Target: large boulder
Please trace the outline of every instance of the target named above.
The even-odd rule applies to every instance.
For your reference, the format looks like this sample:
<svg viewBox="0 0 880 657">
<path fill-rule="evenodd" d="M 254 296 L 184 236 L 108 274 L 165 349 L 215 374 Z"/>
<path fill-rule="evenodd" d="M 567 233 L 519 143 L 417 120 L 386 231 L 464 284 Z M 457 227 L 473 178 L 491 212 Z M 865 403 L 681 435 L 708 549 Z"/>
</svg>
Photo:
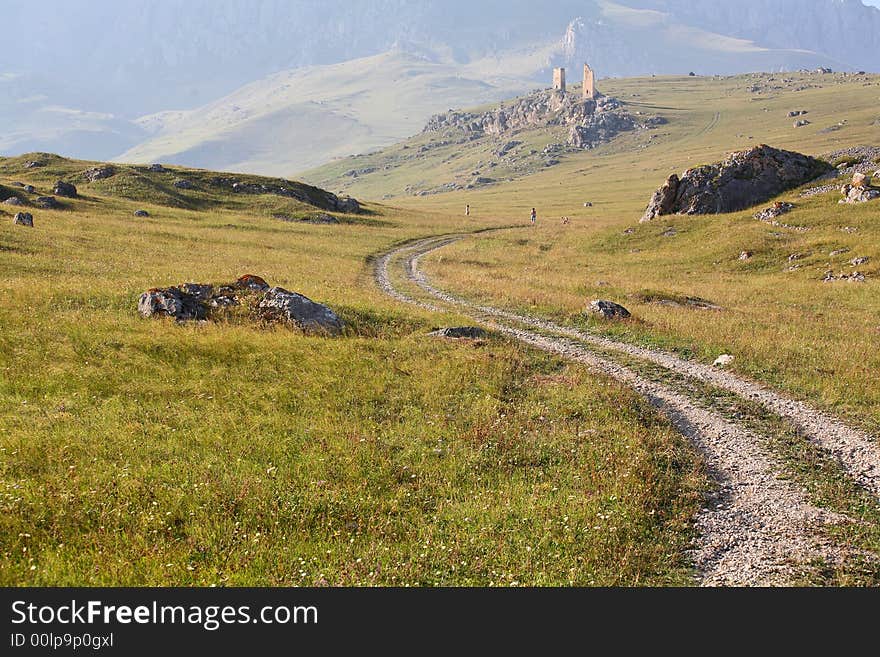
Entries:
<svg viewBox="0 0 880 657">
<path fill-rule="evenodd" d="M 831 169 L 827 163 L 799 153 L 778 149 L 765 145 L 761 145 L 751 149 L 732 153 L 722 162 L 688 170 L 681 177 L 671 176 L 652 198 L 641 220 L 647 222 L 665 214 L 709 214 L 740 211 L 766 201 L 782 193 L 812 180 Z"/>
<path fill-rule="evenodd" d="M 23 206 L 24 202 L 19 198 L 15 196 L 13 196 L 3 201 L 3 205 L 18 206 Z"/>
<path fill-rule="evenodd" d="M 274 287 L 268 290 L 258 306 L 264 319 L 272 321 L 281 321 L 295 324 L 305 331 L 311 333 L 338 335 L 344 329 L 344 323 L 329 307 L 313 301 L 302 295 L 279 287 Z"/>
<path fill-rule="evenodd" d="M 77 189 L 73 184 L 58 180 L 53 189 L 53 195 L 69 198 L 76 198 L 78 194 Z"/>
<path fill-rule="evenodd" d="M 18 225 L 29 227 L 33 227 L 33 216 L 29 213 L 20 212 L 15 214 L 13 221 L 13 224 Z"/>
</svg>

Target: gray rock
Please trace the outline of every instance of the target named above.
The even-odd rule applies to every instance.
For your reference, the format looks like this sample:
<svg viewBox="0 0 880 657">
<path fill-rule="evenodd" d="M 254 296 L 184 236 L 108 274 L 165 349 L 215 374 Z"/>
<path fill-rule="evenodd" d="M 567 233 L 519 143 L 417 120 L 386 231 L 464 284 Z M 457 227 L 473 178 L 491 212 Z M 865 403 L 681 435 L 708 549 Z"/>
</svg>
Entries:
<svg viewBox="0 0 880 657">
<path fill-rule="evenodd" d="M 108 165 L 104 166 L 100 166 L 91 168 L 83 172 L 82 177 L 89 182 L 93 183 L 97 181 L 111 177 L 116 173 L 115 167 Z"/>
<path fill-rule="evenodd" d="M 2 202 L 6 205 L 15 206 L 23 206 L 24 202 L 19 198 L 15 196 L 12 196 Z"/>
<path fill-rule="evenodd" d="M 209 284 L 189 283 L 185 283 L 179 287 L 180 291 L 197 299 L 203 301 L 209 300 L 213 294 L 213 286 Z"/>
<path fill-rule="evenodd" d="M 754 217 L 760 221 L 768 222 L 790 212 L 795 207 L 793 204 L 786 202 L 776 202 L 774 205 L 755 214 Z"/>
<path fill-rule="evenodd" d="M 19 225 L 29 227 L 33 227 L 33 216 L 29 213 L 20 212 L 15 214 L 13 221 L 13 225 Z"/>
<path fill-rule="evenodd" d="M 44 164 L 40 162 L 36 161 L 28 161 L 24 166 L 25 169 L 30 169 L 42 167 L 44 166 Z"/>
<path fill-rule="evenodd" d="M 856 186 L 848 184 L 843 186 L 842 191 L 844 198 L 838 202 L 841 204 L 858 204 L 874 200 L 880 198 L 880 188 L 861 186 Z"/>
<path fill-rule="evenodd" d="M 143 317 L 169 316 L 179 321 L 198 320 L 205 319 L 207 315 L 207 306 L 203 300 L 176 287 L 151 289 L 142 294 L 138 303 L 138 310 Z"/>
<path fill-rule="evenodd" d="M 178 179 L 172 183 L 175 188 L 185 190 L 192 190 L 196 189 L 194 184 L 189 181 L 185 179 Z"/>
<path fill-rule="evenodd" d="M 667 178 L 665 183 L 654 193 L 646 211 L 641 220 L 641 224 L 651 221 L 657 217 L 673 213 L 680 183 L 679 175 L 673 174 Z"/>
<path fill-rule="evenodd" d="M 606 319 L 619 319 L 631 317 L 631 313 L 624 307 L 616 303 L 605 300 L 595 300 L 591 301 L 588 309 L 590 313 L 598 315 Z"/>
<path fill-rule="evenodd" d="M 144 210 L 140 209 L 135 211 L 133 214 L 136 217 L 144 218 L 150 216 L 148 212 Z"/>
<path fill-rule="evenodd" d="M 860 266 L 866 264 L 870 261 L 870 258 L 866 256 L 857 257 L 852 259 L 849 264 L 854 267 Z"/>
<path fill-rule="evenodd" d="M 73 184 L 58 180 L 53 189 L 53 195 L 69 198 L 76 198 L 78 195 L 77 189 Z"/>
<path fill-rule="evenodd" d="M 55 198 L 51 196 L 45 196 L 43 197 L 38 197 L 34 202 L 37 206 L 43 209 L 60 209 L 64 206 Z"/>
<path fill-rule="evenodd" d="M 734 356 L 727 354 L 722 354 L 713 362 L 713 366 L 718 367 L 725 367 L 733 363 L 735 359 Z"/>
<path fill-rule="evenodd" d="M 485 338 L 489 335 L 484 329 L 477 327 L 448 327 L 435 330 L 428 334 L 433 337 L 439 337 L 455 339 L 481 339 Z"/>
<path fill-rule="evenodd" d="M 36 190 L 34 186 L 29 184 L 24 184 L 23 187 L 24 191 L 28 193 L 34 193 Z"/>
<path fill-rule="evenodd" d="M 641 220 L 646 222 L 667 214 L 710 214 L 739 211 L 760 203 L 811 180 L 831 169 L 829 164 L 808 156 L 763 145 L 748 150 L 732 153 L 723 162 L 691 169 L 680 176 L 670 176 L 662 187 L 655 192 Z"/>
<path fill-rule="evenodd" d="M 338 335 L 344 329 L 344 323 L 329 307 L 313 301 L 302 295 L 276 286 L 268 290 L 258 305 L 259 310 L 264 318 L 271 321 L 282 321 L 295 324 L 308 333 Z"/>
<path fill-rule="evenodd" d="M 148 171 L 154 173 L 163 173 L 167 170 L 160 164 L 156 163 L 152 164 L 148 167 Z"/>
<path fill-rule="evenodd" d="M 842 273 L 835 275 L 832 270 L 827 271 L 822 280 L 824 282 L 831 282 L 842 281 L 862 283 L 865 282 L 866 278 L 864 274 L 858 271 L 850 273 Z"/>
</svg>

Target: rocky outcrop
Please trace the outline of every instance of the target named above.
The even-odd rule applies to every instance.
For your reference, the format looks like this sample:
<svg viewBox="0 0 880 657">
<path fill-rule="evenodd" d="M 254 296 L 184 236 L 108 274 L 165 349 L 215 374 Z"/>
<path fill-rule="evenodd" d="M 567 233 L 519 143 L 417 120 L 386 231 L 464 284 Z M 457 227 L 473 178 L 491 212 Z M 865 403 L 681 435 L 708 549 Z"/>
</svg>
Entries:
<svg viewBox="0 0 880 657">
<path fill-rule="evenodd" d="M 855 172 L 851 183 L 843 186 L 841 190 L 844 197 L 839 203 L 844 204 L 856 204 L 871 201 L 880 198 L 880 188 L 873 186 L 871 177 L 866 174 L 859 172 Z"/>
<path fill-rule="evenodd" d="M 631 313 L 623 306 L 613 302 L 605 300 L 594 300 L 589 304 L 588 311 L 592 314 L 597 315 L 605 319 L 623 319 L 631 317 Z"/>
<path fill-rule="evenodd" d="M 23 206 L 24 202 L 19 198 L 15 196 L 12 196 L 3 201 L 3 205 L 18 206 Z"/>
<path fill-rule="evenodd" d="M 680 184 L 680 180 L 677 174 L 671 174 L 666 181 L 654 194 L 642 219 L 642 222 L 650 221 L 659 216 L 673 214 Z"/>
<path fill-rule="evenodd" d="M 271 321 L 280 321 L 295 324 L 306 332 L 333 335 L 338 335 L 345 328 L 342 320 L 327 306 L 317 303 L 302 295 L 279 287 L 274 287 L 267 291 L 258 305 L 263 317 Z"/>
<path fill-rule="evenodd" d="M 110 165 L 100 166 L 88 169 L 82 173 L 82 178 L 91 183 L 97 182 L 97 181 L 111 177 L 116 174 L 116 168 Z"/>
<path fill-rule="evenodd" d="M 592 148 L 598 144 L 609 141 L 622 132 L 640 129 L 648 129 L 664 122 L 661 117 L 649 117 L 641 121 L 628 112 L 620 101 L 614 98 L 602 96 L 595 100 L 585 99 L 576 94 L 544 90 L 519 99 L 511 103 L 483 113 L 452 111 L 436 115 L 430 119 L 423 133 L 463 133 L 466 138 L 474 139 L 489 136 L 501 137 L 519 130 L 558 126 L 569 127 L 568 146 L 574 149 Z M 503 157 L 520 145 L 520 141 L 508 140 L 494 152 L 499 157 Z M 421 147 L 447 145 L 453 142 L 441 141 Z"/>
<path fill-rule="evenodd" d="M 78 195 L 77 189 L 73 184 L 58 180 L 53 189 L 53 195 L 68 198 L 76 198 Z"/>
<path fill-rule="evenodd" d="M 802 154 L 761 145 L 751 149 L 730 154 L 723 162 L 687 170 L 680 178 L 673 174 L 651 199 L 641 221 L 646 222 L 667 214 L 710 214 L 739 211 L 755 205 L 812 180 L 831 169 L 827 163 Z"/>
<path fill-rule="evenodd" d="M 143 210 L 141 209 L 134 211 L 133 216 L 140 218 L 145 218 L 150 216 L 148 211 Z"/>
<path fill-rule="evenodd" d="M 23 226 L 30 227 L 34 226 L 33 220 L 33 216 L 29 213 L 20 212 L 16 213 L 13 219 L 13 224 Z"/>
<path fill-rule="evenodd" d="M 347 214 L 357 214 L 361 212 L 361 205 L 356 199 L 348 197 L 339 197 L 323 189 L 281 179 L 245 180 L 227 176 L 217 176 L 209 180 L 210 186 L 228 189 L 237 194 L 267 194 L 296 199 L 301 202 L 326 210 L 339 212 Z"/>
<path fill-rule="evenodd" d="M 241 277 L 234 283 L 216 286 L 211 284 L 189 283 L 167 288 L 154 288 L 143 293 L 139 298 L 138 311 L 144 317 L 170 317 L 180 322 L 196 320 L 219 320 L 230 317 L 229 312 L 231 308 L 244 307 L 244 312 L 237 312 L 234 317 L 248 317 L 257 322 L 279 322 L 294 325 L 308 333 L 328 335 L 339 335 L 345 327 L 344 323 L 329 307 L 313 301 L 302 295 L 279 287 L 270 287 L 262 277 L 248 274 Z"/>
</svg>

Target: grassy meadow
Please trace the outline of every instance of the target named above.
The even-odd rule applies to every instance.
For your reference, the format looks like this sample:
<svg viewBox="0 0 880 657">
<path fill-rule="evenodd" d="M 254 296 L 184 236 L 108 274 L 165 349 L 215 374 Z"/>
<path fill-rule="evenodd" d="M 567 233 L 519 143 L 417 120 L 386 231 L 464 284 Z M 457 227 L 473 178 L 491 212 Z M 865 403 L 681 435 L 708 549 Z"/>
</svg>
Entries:
<svg viewBox="0 0 880 657">
<path fill-rule="evenodd" d="M 733 368 L 839 413 L 876 433 L 880 427 L 878 270 L 880 205 L 838 206 L 839 193 L 803 199 L 795 191 L 782 196 L 798 206 L 781 220 L 809 231 L 773 227 L 752 219 L 753 211 L 710 217 L 665 217 L 647 225 L 636 224 L 651 193 L 670 174 L 761 142 L 818 155 L 855 144 L 880 144 L 877 77 L 764 74 L 731 78 L 668 78 L 600 81 L 600 89 L 670 122 L 651 132 L 627 134 L 594 151 L 565 156 L 557 166 L 477 190 L 418 197 L 402 195 L 407 185 L 438 187 L 488 157 L 497 144 L 431 149 L 420 163 L 350 179 L 344 170 L 392 160 L 404 145 L 308 173 L 308 181 L 367 200 L 367 214 L 340 216 L 337 226 L 280 221 L 274 215 L 308 219 L 318 208 L 278 196 L 223 193 L 205 185 L 215 173 L 174 169 L 162 175 L 120 165 L 116 176 L 87 185 L 80 176 L 92 164 L 36 155 L 0 159 L 0 186 L 31 182 L 44 195 L 58 177 L 76 182 L 82 196 L 54 211 L 0 206 L 0 585 L 667 585 L 691 582 L 685 551 L 692 537 L 690 523 L 708 484 L 699 459 L 665 420 L 630 391 L 600 376 L 493 335 L 485 341 L 444 341 L 425 336 L 434 326 L 465 324 L 466 318 L 407 307 L 384 296 L 372 279 L 374 257 L 412 238 L 522 225 L 471 237 L 424 258 L 424 267 L 439 286 L 501 306 L 518 309 L 711 362 L 720 352 L 736 355 Z M 337 339 L 306 336 L 293 329 L 233 323 L 182 325 L 139 317 L 135 305 L 143 290 L 186 282 L 229 282 L 248 272 L 337 309 L 349 328 Z M 581 313 L 593 297 L 620 301 L 635 314 L 631 322 L 600 325 Z M 825 271 L 848 272 L 856 256 L 867 256 L 867 283 L 821 283 Z M 649 302 L 683 296 L 703 297 L 723 308 L 714 312 Z M 12 226 L 12 214 L 21 208 L 34 214 L 35 229 Z M 537 147 L 560 138 L 540 131 L 515 137 Z M 786 112 L 806 109 L 812 125 L 795 129 Z M 847 508 L 846 496 L 823 479 L 825 495 Z M 177 176 L 194 181 L 194 191 L 171 186 Z M 532 206 L 539 208 L 538 226 L 526 226 Z M 27 160 L 46 158 L 45 168 L 25 169 Z"/>
<path fill-rule="evenodd" d="M 630 391 L 578 368 L 495 337 L 479 342 L 454 342 L 425 337 L 434 325 L 464 321 L 420 311 L 385 298 L 372 281 L 372 257 L 406 238 L 468 228 L 465 218 L 369 205 L 369 214 L 343 217 L 338 226 L 283 222 L 271 217 L 287 199 L 174 189 L 172 178 L 206 179 L 206 171 L 154 175 L 125 168 L 114 177 L 85 185 L 78 174 L 92 165 L 50 157 L 46 167 L 25 170 L 27 156 L 0 161 L 0 184 L 31 183 L 44 195 L 59 176 L 77 182 L 81 196 L 57 211 L 0 206 L 0 584 L 9 585 L 620 585 L 688 583 L 690 572 L 682 553 L 690 539 L 690 522 L 705 482 L 698 460 L 666 422 Z M 190 281 L 223 283 L 249 272 L 333 306 L 349 326 L 342 338 L 330 339 L 243 323 L 178 325 L 168 320 L 143 320 L 136 312 L 137 298 L 145 289 Z M 12 225 L 11 214 L 21 208 L 34 214 L 34 230 Z M 289 213 L 309 213 L 300 206 L 280 208 Z M 134 218 L 135 209 L 146 209 L 150 217 Z"/>
</svg>

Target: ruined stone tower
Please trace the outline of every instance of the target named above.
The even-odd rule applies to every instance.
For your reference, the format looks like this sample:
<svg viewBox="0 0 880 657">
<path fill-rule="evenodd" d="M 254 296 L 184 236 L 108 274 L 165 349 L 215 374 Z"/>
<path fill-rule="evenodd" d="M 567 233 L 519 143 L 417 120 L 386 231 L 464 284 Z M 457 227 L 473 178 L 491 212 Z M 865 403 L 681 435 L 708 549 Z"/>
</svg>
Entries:
<svg viewBox="0 0 880 657">
<path fill-rule="evenodd" d="M 584 65 L 583 88 L 583 98 L 591 100 L 595 99 L 597 92 L 595 86 L 595 74 L 589 65 L 585 63 Z"/>
<path fill-rule="evenodd" d="M 564 92 L 566 91 L 566 85 L 565 68 L 555 68 L 553 72 L 553 89 Z"/>
</svg>

